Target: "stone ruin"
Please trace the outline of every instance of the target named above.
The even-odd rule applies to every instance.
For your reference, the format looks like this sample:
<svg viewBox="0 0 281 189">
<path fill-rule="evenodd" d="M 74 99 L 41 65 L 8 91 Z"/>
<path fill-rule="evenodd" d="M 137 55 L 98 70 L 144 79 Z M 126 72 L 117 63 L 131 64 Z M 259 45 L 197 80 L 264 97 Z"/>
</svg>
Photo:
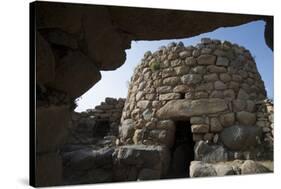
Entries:
<svg viewBox="0 0 281 189">
<path fill-rule="evenodd" d="M 68 131 L 72 131 L 68 126 L 72 121 L 72 116 L 75 105 L 74 101 L 97 83 L 101 78 L 100 71 L 115 70 L 125 63 L 126 55 L 125 50 L 130 48 L 131 40 L 154 40 L 186 38 L 196 36 L 223 27 L 237 26 L 258 20 L 265 22 L 264 39 L 268 47 L 273 51 L 273 16 L 192 11 L 112 6 L 92 5 L 37 1 L 30 4 L 30 44 L 31 54 L 36 55 L 30 57 L 31 62 L 30 73 L 37 71 L 35 75 L 31 74 L 32 85 L 31 90 L 36 89 L 36 93 L 30 92 L 31 105 L 30 123 L 30 184 L 34 186 L 48 186 L 61 185 L 66 183 L 63 178 L 64 167 L 60 151 L 66 140 L 70 140 Z M 125 165 L 125 156 L 121 154 L 127 150 L 128 158 L 133 154 L 144 153 L 151 154 L 150 162 L 158 158 L 158 152 L 152 153 L 152 149 L 165 149 L 164 145 L 160 148 L 150 148 L 145 144 L 137 149 L 132 146 L 133 138 L 121 138 L 117 144 L 122 146 L 115 149 L 122 149 L 118 156 L 120 160 L 118 164 L 110 162 L 116 167 L 123 168 L 123 173 L 131 178 L 113 176 L 111 180 L 135 180 L 145 175 L 154 173 L 155 178 L 159 177 L 159 171 L 151 171 L 160 169 L 156 162 L 142 165 L 138 159 L 137 169 L 132 162 Z M 83 182 L 102 182 L 111 178 L 94 180 L 92 175 Z M 259 124 L 266 125 L 267 114 L 264 118 L 256 116 L 260 120 Z M 272 142 L 270 131 L 267 131 L 267 144 Z M 148 168 L 142 171 L 140 167 Z M 121 131 L 125 132 L 123 125 Z M 78 179 L 76 183 L 82 182 Z"/>
<path fill-rule="evenodd" d="M 72 114 L 72 122 L 69 126 L 67 141 L 63 146 L 61 150 L 63 165 L 64 184 L 74 184 L 142 180 L 195 177 L 232 175 L 273 172 L 273 102 L 267 99 L 264 84 L 258 71 L 254 60 L 249 51 L 242 47 L 226 41 L 212 40 L 204 37 L 198 45 L 185 47 L 182 43 L 172 43 L 153 53 L 147 52 L 141 62 L 136 68 L 130 82 L 127 99 L 121 99 L 107 98 L 98 106 L 85 112 Z"/>
<path fill-rule="evenodd" d="M 122 114 L 120 130 L 120 145 L 131 146 L 161 146 L 168 151 L 170 160 L 162 163 L 170 166 L 165 169 L 160 169 L 160 178 L 209 176 L 247 173 L 240 167 L 244 165 L 238 160 L 251 160 L 250 164 L 258 164 L 253 161 L 273 160 L 273 104 L 268 100 L 264 84 L 258 71 L 254 59 L 248 50 L 236 44 L 232 44 L 227 41 L 212 40 L 204 37 L 198 45 L 185 47 L 182 42 L 170 44 L 166 47 L 162 47 L 154 53 L 147 52 L 136 69 L 130 83 L 128 95 Z M 252 169 L 252 173 L 261 171 Z M 233 169 L 233 162 L 238 169 Z M 262 168 L 268 171 L 273 168 Z M 222 162 L 229 162 L 224 164 L 222 169 Z M 155 170 L 152 166 L 148 168 Z"/>
</svg>

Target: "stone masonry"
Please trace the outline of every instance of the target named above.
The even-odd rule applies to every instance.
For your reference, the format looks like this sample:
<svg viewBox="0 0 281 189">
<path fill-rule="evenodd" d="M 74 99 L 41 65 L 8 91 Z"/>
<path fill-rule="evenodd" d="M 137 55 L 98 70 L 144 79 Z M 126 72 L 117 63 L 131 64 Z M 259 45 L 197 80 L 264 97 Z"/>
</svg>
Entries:
<svg viewBox="0 0 281 189">
<path fill-rule="evenodd" d="M 174 146 L 177 121 L 188 121 L 194 143 L 194 160 L 202 162 L 196 166 L 200 170 L 209 163 L 214 163 L 238 160 L 253 160 L 257 161 L 272 160 L 273 156 L 273 106 L 267 99 L 264 83 L 258 71 L 254 59 L 248 50 L 238 45 L 226 41 L 212 40 L 204 37 L 198 45 L 185 47 L 182 43 L 171 43 L 166 47 L 162 47 L 154 53 L 146 52 L 141 62 L 136 68 L 130 82 L 128 94 L 123 110 L 119 132 L 118 145 L 129 145 L 164 146 L 170 149 Z M 195 177 L 193 170 L 189 173 Z M 211 175 L 218 175 L 214 171 Z"/>
</svg>

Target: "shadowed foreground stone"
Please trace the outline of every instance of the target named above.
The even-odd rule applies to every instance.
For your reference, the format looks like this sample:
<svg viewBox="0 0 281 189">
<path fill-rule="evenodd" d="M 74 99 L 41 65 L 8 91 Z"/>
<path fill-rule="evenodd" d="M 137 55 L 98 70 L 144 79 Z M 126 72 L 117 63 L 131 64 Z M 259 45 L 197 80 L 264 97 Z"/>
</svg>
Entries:
<svg viewBox="0 0 281 189">
<path fill-rule="evenodd" d="M 101 79 L 101 75 L 98 69 L 91 61 L 88 57 L 81 53 L 73 51 L 68 53 L 68 55 L 62 58 L 59 63 L 60 66 L 56 69 L 56 72 L 54 81 L 48 83 L 47 85 L 53 88 L 58 90 L 67 92 L 71 97 L 78 97 L 89 89 L 97 82 Z"/>
</svg>

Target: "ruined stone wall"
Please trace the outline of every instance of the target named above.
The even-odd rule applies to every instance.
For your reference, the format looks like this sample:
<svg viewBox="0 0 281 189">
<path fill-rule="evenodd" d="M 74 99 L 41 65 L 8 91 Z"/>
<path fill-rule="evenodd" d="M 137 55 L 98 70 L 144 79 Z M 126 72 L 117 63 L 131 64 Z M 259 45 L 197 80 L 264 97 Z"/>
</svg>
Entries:
<svg viewBox="0 0 281 189">
<path fill-rule="evenodd" d="M 195 46 L 185 46 L 181 43 L 171 43 L 166 47 L 162 47 L 154 53 L 146 52 L 141 62 L 136 68 L 130 84 L 128 94 L 122 115 L 120 130 L 120 144 L 127 144 L 161 145 L 173 147 L 177 120 L 186 120 L 190 121 L 195 147 L 195 160 L 210 162 L 224 161 L 236 159 L 264 159 L 263 152 L 267 150 L 265 143 L 271 132 L 270 127 L 260 127 L 261 116 L 263 117 L 265 112 L 261 115 L 258 103 L 267 98 L 264 84 L 258 71 L 254 59 L 248 50 L 238 45 L 225 41 L 213 40 L 205 38 Z"/>
<path fill-rule="evenodd" d="M 75 112 L 72 113 L 72 122 L 69 126 L 69 136 L 66 144 L 95 144 L 98 140 L 102 140 L 106 136 L 118 136 L 118 127 L 120 123 L 120 120 L 125 101 L 125 99 L 120 98 L 118 99 L 107 97 L 104 102 L 92 109 L 88 109 L 87 111 L 79 113 Z M 114 142 L 115 144 L 115 139 Z"/>
</svg>

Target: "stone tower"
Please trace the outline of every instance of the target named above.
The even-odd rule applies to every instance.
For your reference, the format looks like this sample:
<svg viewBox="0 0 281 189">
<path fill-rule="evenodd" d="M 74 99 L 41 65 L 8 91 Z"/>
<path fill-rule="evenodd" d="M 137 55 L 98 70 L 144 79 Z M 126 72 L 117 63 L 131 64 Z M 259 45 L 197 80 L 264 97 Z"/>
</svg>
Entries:
<svg viewBox="0 0 281 189">
<path fill-rule="evenodd" d="M 191 162 L 199 161 L 201 166 L 207 166 L 219 162 L 232 161 L 236 159 L 249 160 L 257 160 L 272 159 L 273 141 L 273 121 L 271 116 L 273 115 L 272 104 L 268 101 L 264 84 L 258 71 L 254 59 L 247 49 L 227 41 L 212 40 L 204 37 L 198 45 L 185 47 L 182 43 L 171 43 L 166 47 L 162 47 L 154 53 L 146 52 L 141 62 L 136 68 L 130 82 L 128 94 L 123 111 L 119 131 L 119 146 L 135 146 L 139 145 L 150 146 L 162 146 L 168 149 L 170 155 L 169 166 L 169 171 L 163 174 L 173 177 L 179 177 L 185 175 L 198 176 L 196 169 L 200 169 L 199 165 Z M 207 175 L 219 175 L 213 166 L 211 170 Z M 203 173 L 199 171 L 199 176 Z"/>
</svg>

